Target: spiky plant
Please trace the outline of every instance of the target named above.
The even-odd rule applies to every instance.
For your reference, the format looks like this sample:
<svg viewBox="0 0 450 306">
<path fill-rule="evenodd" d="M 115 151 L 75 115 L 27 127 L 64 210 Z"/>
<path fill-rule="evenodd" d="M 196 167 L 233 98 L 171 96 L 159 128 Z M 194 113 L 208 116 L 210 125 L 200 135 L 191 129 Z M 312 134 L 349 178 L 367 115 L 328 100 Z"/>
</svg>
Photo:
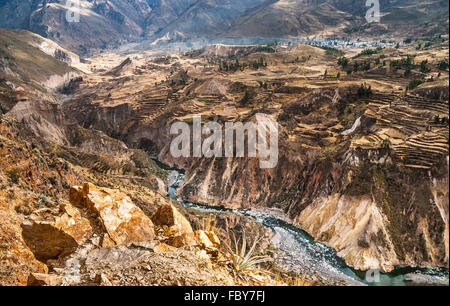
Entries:
<svg viewBox="0 0 450 306">
<path fill-rule="evenodd" d="M 257 245 L 260 240 L 258 237 L 255 239 L 250 249 L 248 249 L 246 235 L 244 230 L 243 234 L 241 246 L 239 248 L 239 242 L 232 232 L 232 236 L 234 244 L 234 249 L 231 248 L 227 242 L 225 244 L 229 250 L 231 257 L 231 265 L 235 276 L 245 280 L 249 278 L 254 279 L 250 274 L 252 273 L 269 274 L 271 273 L 263 269 L 259 268 L 259 264 L 271 261 L 272 259 L 267 256 L 260 256 L 254 255 L 255 250 Z"/>
</svg>

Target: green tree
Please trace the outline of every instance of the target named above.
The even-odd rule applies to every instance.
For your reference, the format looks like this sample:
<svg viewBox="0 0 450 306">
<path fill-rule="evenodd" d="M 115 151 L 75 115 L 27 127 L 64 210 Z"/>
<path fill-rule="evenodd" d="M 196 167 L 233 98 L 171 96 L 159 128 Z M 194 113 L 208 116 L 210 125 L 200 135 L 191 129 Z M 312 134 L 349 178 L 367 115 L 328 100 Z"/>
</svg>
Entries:
<svg viewBox="0 0 450 306">
<path fill-rule="evenodd" d="M 244 96 L 241 100 L 241 102 L 240 100 L 241 105 L 245 105 L 249 102 L 250 96 L 248 89 L 247 91 L 246 89 Z"/>
</svg>

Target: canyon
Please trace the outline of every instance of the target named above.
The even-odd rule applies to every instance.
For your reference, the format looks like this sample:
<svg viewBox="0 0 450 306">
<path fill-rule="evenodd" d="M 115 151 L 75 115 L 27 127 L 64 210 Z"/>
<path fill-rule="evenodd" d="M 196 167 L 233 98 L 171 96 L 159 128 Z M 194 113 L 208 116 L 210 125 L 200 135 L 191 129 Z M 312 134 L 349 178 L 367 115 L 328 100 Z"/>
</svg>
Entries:
<svg viewBox="0 0 450 306">
<path fill-rule="evenodd" d="M 210 54 L 210 48 L 189 52 L 183 55 L 152 60 L 145 65 L 135 64 L 143 75 L 135 76 L 126 71 L 122 76 L 111 79 L 110 87 L 92 78 L 63 106 L 83 127 L 98 129 L 123 141 L 129 146 L 142 149 L 162 162 L 186 170 L 186 178 L 179 191 L 180 197 L 189 202 L 243 209 L 277 208 L 286 214 L 292 223 L 308 232 L 316 239 L 331 245 L 348 264 L 361 270 L 374 268 L 389 272 L 399 265 L 422 266 L 446 266 L 448 262 L 448 153 L 446 126 L 433 123 L 436 116 L 445 116 L 448 111 L 448 102 L 410 93 L 406 95 L 398 90 L 399 83 L 408 81 L 397 77 L 392 69 L 375 67 L 368 73 L 356 73 L 346 77 L 324 77 L 320 71 L 336 69 L 324 50 L 307 46 L 281 47 L 253 52 L 239 47 L 211 46 L 226 49 L 213 61 L 203 54 Z M 278 165 L 273 169 L 260 169 L 257 160 L 250 158 L 173 158 L 170 153 L 170 123 L 178 121 L 191 122 L 192 114 L 202 114 L 204 119 L 220 123 L 239 120 L 252 122 L 259 111 L 280 122 L 280 155 Z M 227 61 L 228 52 L 240 54 L 239 63 L 250 63 L 263 57 L 269 66 L 258 70 L 217 71 L 220 61 Z M 368 82 L 374 92 L 366 96 L 358 94 L 358 85 Z M 360 125 L 351 135 L 341 135 L 360 117 Z M 146 79 L 160 79 L 163 70 L 167 78 L 148 88 Z M 307 58 L 308 68 L 298 68 L 295 58 Z M 243 105 L 241 97 L 250 92 L 250 101 Z M 388 58 L 399 51 L 381 51 Z M 424 239 L 418 244 L 417 235 Z M 124 94 L 118 88 L 119 81 Z"/>
<path fill-rule="evenodd" d="M 322 16 L 336 9 L 340 20 L 354 11 L 347 1 L 319 1 L 319 9 L 304 8 L 304 1 L 242 1 L 239 6 L 213 1 L 83 1 L 83 13 L 105 32 L 82 40 L 75 34 L 43 30 L 35 18 L 51 19 L 60 13 L 61 1 L 6 1 L 0 12 L 23 10 L 22 18 L 8 22 L 7 27 L 32 29 L 45 37 L 22 30 L 0 29 L 0 240 L 0 284 L 15 285 L 359 285 L 368 283 L 358 274 L 377 269 L 387 277 L 400 269 L 439 270 L 448 284 L 449 248 L 449 168 L 448 33 L 441 29 L 449 22 L 439 14 L 449 8 L 439 1 L 423 6 L 411 4 L 406 11 L 412 15 L 425 8 L 436 21 L 420 39 L 403 39 L 423 25 L 386 23 L 386 29 L 372 28 L 375 36 L 396 26 L 401 32 L 393 42 L 371 40 L 372 35 L 364 35 L 373 47 L 340 49 L 302 44 L 264 43 L 256 45 L 213 44 L 171 52 L 156 48 L 143 49 L 143 44 L 117 46 L 142 39 L 147 42 L 232 37 L 294 37 L 318 33 L 325 28 L 340 27 L 335 33 L 346 33 L 354 27 L 361 33 L 357 20 L 344 24 Z M 175 137 L 170 130 L 176 122 L 192 128 L 201 117 L 200 124 L 257 123 L 263 117 L 278 125 L 278 158 L 274 167 L 261 167 L 260 159 L 250 155 L 174 156 L 170 149 Z M 250 244 L 256 241 L 254 252 L 273 261 L 241 275 L 232 264 L 237 257 L 229 247 L 235 238 Z M 269 14 L 273 23 L 280 23 L 278 16 L 298 16 L 295 10 L 303 11 L 301 19 L 283 18 L 288 25 L 277 27 L 260 22 Z M 404 1 L 385 1 L 392 13 L 408 4 Z M 340 270 L 330 277 L 327 267 Z M 115 36 L 105 46 L 102 37 Z M 421 282 L 421 273 L 411 275 Z M 215 19 L 217 24 L 201 23 Z M 268 31 L 283 28 L 283 33 Z"/>
</svg>

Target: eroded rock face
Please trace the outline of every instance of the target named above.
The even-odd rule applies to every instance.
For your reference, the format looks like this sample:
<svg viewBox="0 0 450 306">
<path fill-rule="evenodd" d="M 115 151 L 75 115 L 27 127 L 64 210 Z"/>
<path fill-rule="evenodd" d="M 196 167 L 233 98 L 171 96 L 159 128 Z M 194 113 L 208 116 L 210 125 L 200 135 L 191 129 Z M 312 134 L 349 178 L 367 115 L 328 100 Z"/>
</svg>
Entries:
<svg viewBox="0 0 450 306">
<path fill-rule="evenodd" d="M 101 225 L 107 236 L 115 245 L 122 246 L 127 246 L 137 242 L 151 241 L 154 237 L 153 223 L 144 213 L 141 209 L 134 205 L 128 196 L 115 190 L 104 188 L 100 188 L 86 182 L 82 187 L 73 187 L 70 191 L 70 202 L 76 206 L 85 208 L 96 215 Z"/>
<path fill-rule="evenodd" d="M 386 219 L 370 197 L 348 197 L 335 194 L 335 195 L 317 200 L 303 211 L 297 219 L 297 223 L 305 230 L 313 234 L 316 239 L 327 243 L 337 250 L 339 256 L 345 259 L 348 264 L 360 270 L 377 269 L 387 272 L 392 271 L 395 265 L 399 265 L 399 260 L 394 250 L 394 246 L 389 235 Z"/>
</svg>

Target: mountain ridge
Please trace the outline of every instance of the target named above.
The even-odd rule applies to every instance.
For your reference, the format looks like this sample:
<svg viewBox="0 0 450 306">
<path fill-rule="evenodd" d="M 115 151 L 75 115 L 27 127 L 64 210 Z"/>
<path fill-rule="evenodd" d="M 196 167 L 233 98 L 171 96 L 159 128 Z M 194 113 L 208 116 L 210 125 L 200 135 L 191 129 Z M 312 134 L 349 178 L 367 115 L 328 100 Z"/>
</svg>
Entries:
<svg viewBox="0 0 450 306">
<path fill-rule="evenodd" d="M 448 33 L 448 1 L 436 0 L 427 2 L 398 0 L 380 0 L 381 23 L 367 23 L 365 16 L 368 7 L 363 3 L 356 5 L 352 0 L 247 0 L 243 1 L 231 0 L 224 1 L 210 0 L 82 0 L 80 22 L 69 22 L 65 19 L 67 8 L 63 0 L 6 0 L 0 7 L 0 27 L 28 30 L 55 41 L 64 47 L 83 55 L 93 50 L 113 48 L 125 43 L 145 40 L 150 42 L 166 37 L 171 41 L 184 41 L 197 38 L 252 37 L 303 37 L 315 35 L 357 37 L 394 36 L 406 37 L 417 33 L 440 34 Z"/>
</svg>

